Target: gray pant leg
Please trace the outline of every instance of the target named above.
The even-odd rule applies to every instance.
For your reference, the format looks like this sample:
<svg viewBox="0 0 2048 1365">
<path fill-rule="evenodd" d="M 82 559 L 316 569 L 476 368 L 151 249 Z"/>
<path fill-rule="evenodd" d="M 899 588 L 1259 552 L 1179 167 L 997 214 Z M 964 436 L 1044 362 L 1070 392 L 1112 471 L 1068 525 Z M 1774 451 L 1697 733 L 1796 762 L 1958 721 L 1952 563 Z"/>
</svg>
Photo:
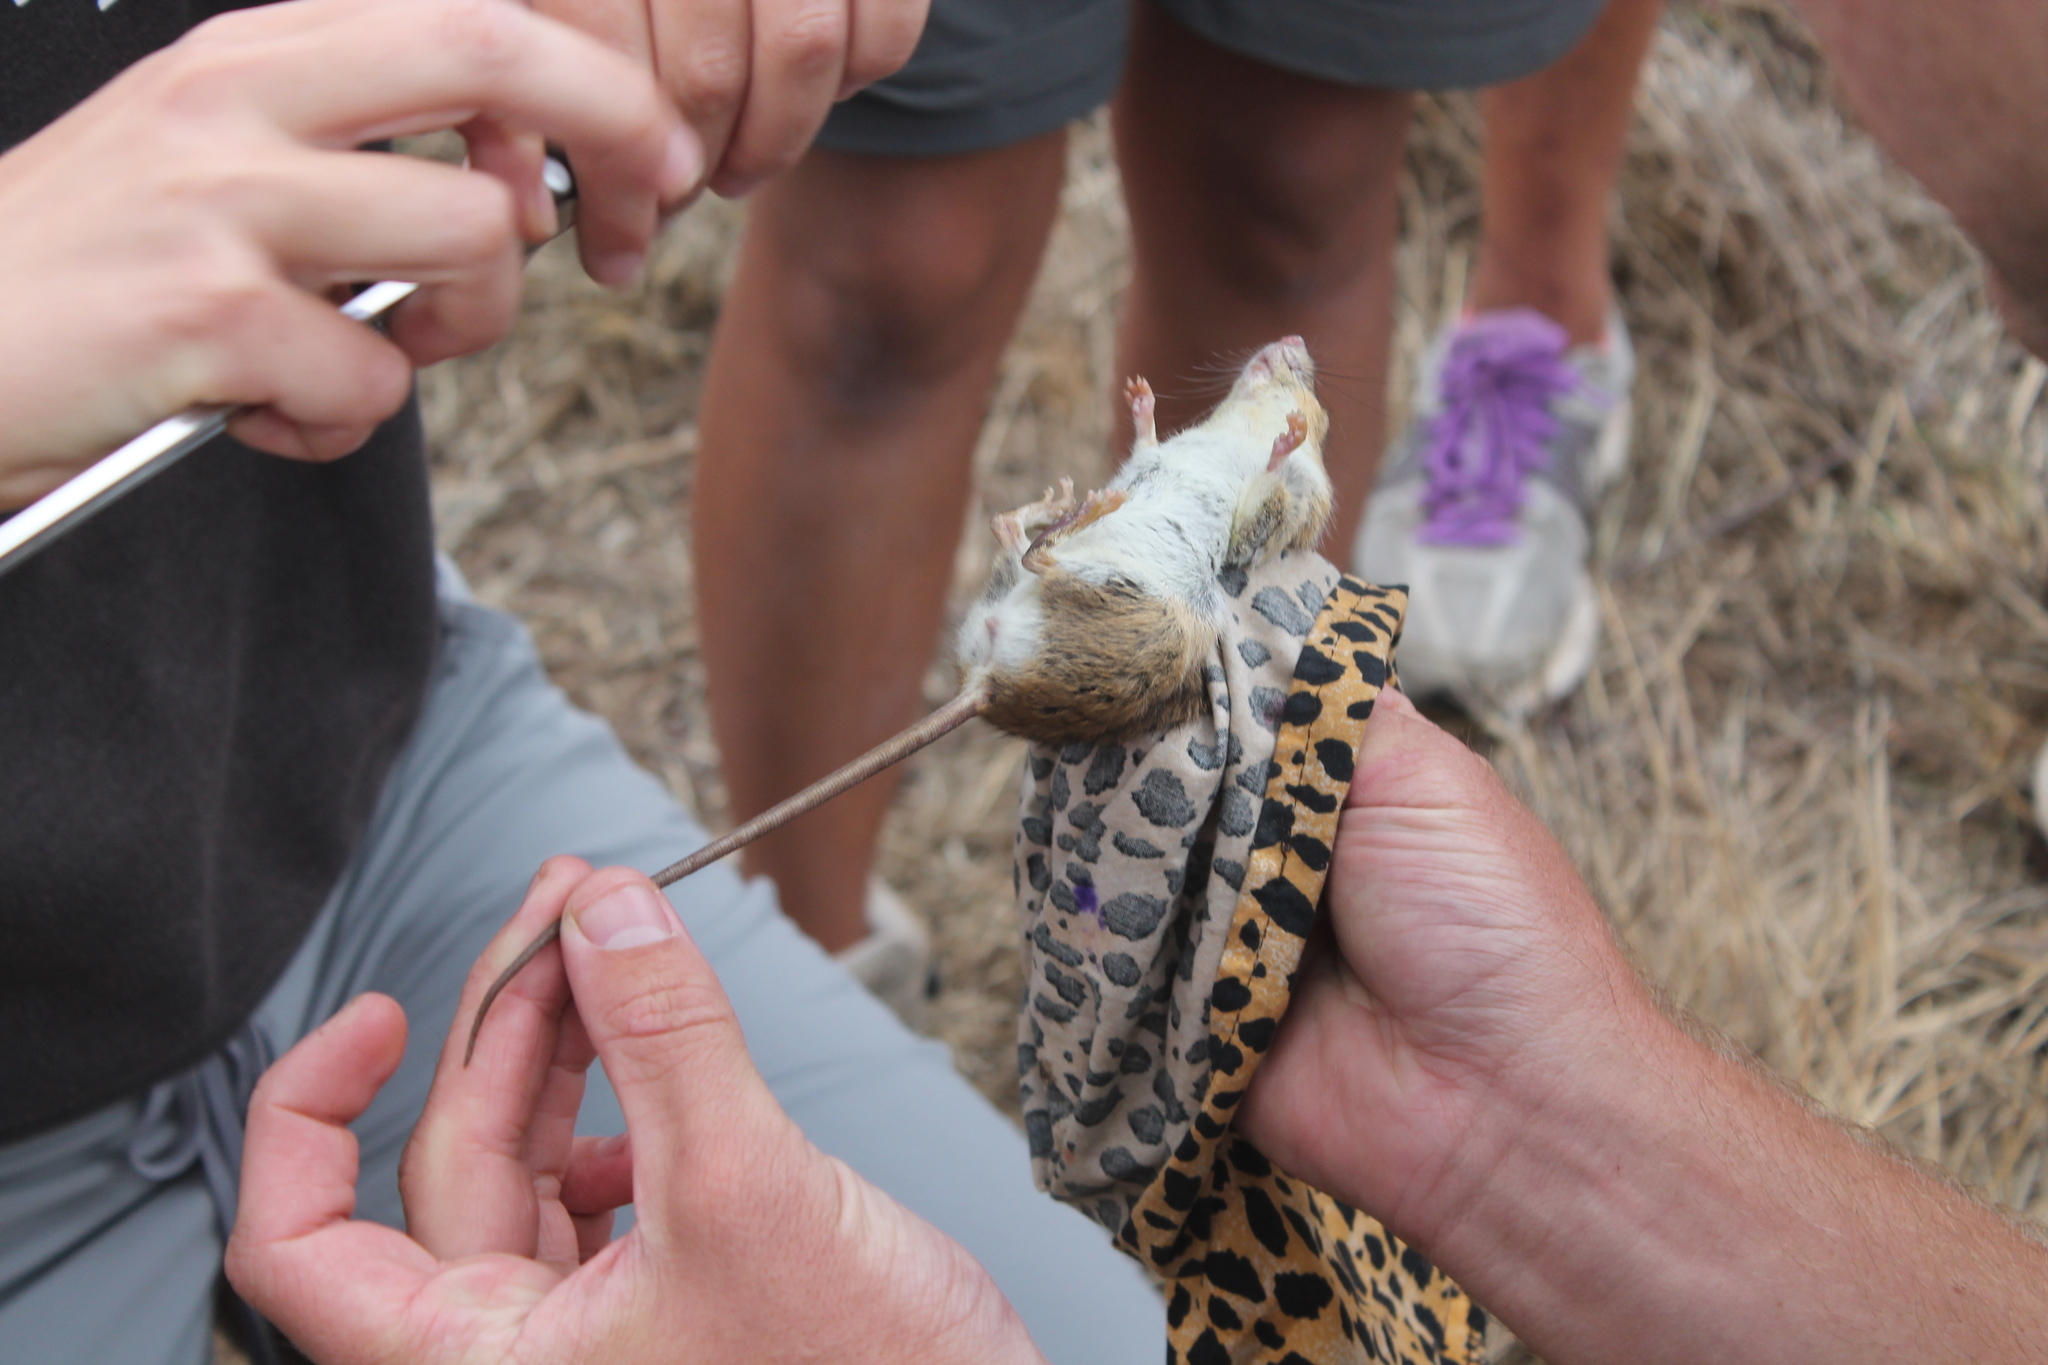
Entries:
<svg viewBox="0 0 2048 1365">
<path fill-rule="evenodd" d="M 464 974 L 519 900 L 537 864 L 555 852 L 652 869 L 702 842 L 703 835 L 657 783 L 630 763 L 604 724 L 571 708 L 541 674 L 524 631 L 507 618 L 470 605 L 450 604 L 441 670 L 418 731 L 390 781 L 364 847 L 293 963 L 257 1014 L 257 1025 L 281 1051 L 363 989 L 383 990 L 404 1005 L 412 1028 L 404 1065 L 356 1126 L 363 1150 L 359 1215 L 399 1223 L 395 1165 L 425 1095 Z M 953 1072 L 943 1048 L 909 1034 L 777 911 L 771 889 L 716 866 L 670 892 L 734 1001 L 756 1062 L 780 1100 L 812 1139 L 962 1242 L 988 1266 L 1057 1365 L 1156 1360 L 1163 1340 L 1163 1307 L 1135 1268 L 1111 1248 L 1099 1228 L 1033 1189 L 1022 1139 Z M 196 1177 L 155 1186 L 133 1174 L 124 1157 L 141 1109 L 131 1102 L 0 1152 L 0 1360 L 191 1365 L 203 1359 L 220 1244 L 211 1207 Z M 587 1132 L 624 1127 L 611 1090 L 595 1074 L 582 1119 Z"/>
</svg>

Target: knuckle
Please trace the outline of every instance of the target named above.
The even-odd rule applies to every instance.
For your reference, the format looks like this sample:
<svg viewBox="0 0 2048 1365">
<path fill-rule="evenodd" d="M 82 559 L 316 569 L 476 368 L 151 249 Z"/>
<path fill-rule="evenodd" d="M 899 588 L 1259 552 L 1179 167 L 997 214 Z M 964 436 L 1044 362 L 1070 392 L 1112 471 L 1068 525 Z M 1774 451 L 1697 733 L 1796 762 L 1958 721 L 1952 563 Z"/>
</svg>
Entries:
<svg viewBox="0 0 2048 1365">
<path fill-rule="evenodd" d="M 842 58 L 847 44 L 847 24 L 843 8 L 837 2 L 803 6 L 767 32 L 763 40 L 764 55 L 774 66 L 802 74 L 814 74 L 836 67 Z"/>
<path fill-rule="evenodd" d="M 745 90 L 748 73 L 747 53 L 727 37 L 704 38 L 689 48 L 681 62 L 678 97 L 688 112 L 701 113 L 723 110 L 738 102 Z"/>
<path fill-rule="evenodd" d="M 469 70 L 487 78 L 515 69 L 523 59 L 525 31 L 515 8 L 501 0 L 440 0 L 438 13 L 433 24 L 437 40 Z"/>
<path fill-rule="evenodd" d="M 651 981 L 611 1005 L 606 1012 L 607 1021 L 620 1039 L 657 1047 L 663 1054 L 688 1048 L 700 1037 L 715 1032 L 732 1023 L 730 1008 L 718 996 L 693 982 Z"/>
</svg>

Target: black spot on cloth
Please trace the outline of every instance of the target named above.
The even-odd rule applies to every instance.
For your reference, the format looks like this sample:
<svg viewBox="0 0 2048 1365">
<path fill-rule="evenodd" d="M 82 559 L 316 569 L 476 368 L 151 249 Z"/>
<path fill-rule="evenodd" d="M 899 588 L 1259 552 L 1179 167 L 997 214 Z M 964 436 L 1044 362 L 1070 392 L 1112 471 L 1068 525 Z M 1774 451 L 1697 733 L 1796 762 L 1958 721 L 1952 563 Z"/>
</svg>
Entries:
<svg viewBox="0 0 2048 1365">
<path fill-rule="evenodd" d="M 1052 757 L 1034 752 L 1030 758 L 1030 767 L 1034 781 L 1043 781 L 1049 776 L 1053 769 L 1056 760 Z"/>
<path fill-rule="evenodd" d="M 1191 761 L 1199 768 L 1206 771 L 1213 771 L 1222 766 L 1224 759 L 1224 745 L 1220 740 L 1213 744 L 1204 745 L 1196 737 L 1190 737 L 1187 747 L 1187 752 Z"/>
<path fill-rule="evenodd" d="M 1263 1303 L 1266 1298 L 1265 1288 L 1256 1269 L 1248 1259 L 1226 1249 L 1218 1249 L 1210 1252 L 1204 1263 L 1204 1272 L 1211 1285 L 1254 1303 Z"/>
<path fill-rule="evenodd" d="M 1433 1265 L 1423 1256 L 1411 1247 L 1403 1250 L 1401 1257 L 1402 1266 L 1415 1281 L 1418 1288 L 1426 1289 L 1430 1284 L 1434 1271 Z"/>
<path fill-rule="evenodd" d="M 1296 590 L 1297 600 L 1301 602 L 1312 617 L 1320 615 L 1327 596 L 1327 590 L 1315 580 L 1310 580 L 1299 585 Z"/>
<path fill-rule="evenodd" d="M 1271 651 L 1263 644 L 1255 640 L 1247 638 L 1239 641 L 1237 648 L 1241 658 L 1248 667 L 1255 669 L 1267 663 L 1272 657 Z"/>
<path fill-rule="evenodd" d="M 1140 1162 L 1123 1146 L 1112 1146 L 1102 1152 L 1099 1162 L 1104 1174 L 1115 1180 L 1127 1180 L 1149 1184 L 1155 1173 L 1155 1169 Z"/>
<path fill-rule="evenodd" d="M 1211 990 L 1211 1002 L 1217 1009 L 1233 1013 L 1242 1009 L 1251 1002 L 1252 996 L 1250 989 L 1244 982 L 1234 977 L 1225 976 L 1216 980 Z"/>
<path fill-rule="evenodd" d="M 1107 1093 L 1077 1105 L 1074 1110 L 1074 1117 L 1084 1126 L 1094 1127 L 1114 1113 L 1124 1097 L 1120 1088 L 1113 1088 Z"/>
<path fill-rule="evenodd" d="M 1084 794 L 1095 796 L 1113 787 L 1122 779 L 1125 763 L 1125 752 L 1120 744 L 1108 743 L 1099 747 L 1083 779 Z"/>
<path fill-rule="evenodd" d="M 1164 1116 L 1161 1110 L 1155 1106 L 1143 1106 L 1128 1113 L 1126 1119 L 1134 1135 L 1143 1143 L 1156 1144 L 1162 1140 L 1164 1133 Z"/>
<path fill-rule="evenodd" d="M 1227 1155 L 1230 1164 L 1242 1173 L 1252 1177 L 1262 1179 L 1273 1174 L 1274 1169 L 1271 1163 L 1258 1149 L 1247 1142 L 1239 1140 L 1232 1143 Z"/>
<path fill-rule="evenodd" d="M 1020 821 L 1022 830 L 1027 840 L 1036 845 L 1049 846 L 1051 841 L 1051 830 L 1049 822 L 1042 818 L 1027 816 Z"/>
<path fill-rule="evenodd" d="M 1067 967 L 1080 967 L 1085 960 L 1082 951 L 1054 938 L 1048 926 L 1041 922 L 1033 929 L 1032 941 L 1039 950 Z"/>
<path fill-rule="evenodd" d="M 1245 873 L 1244 864 L 1228 859 L 1215 859 L 1213 865 L 1215 873 L 1234 891 L 1242 889 Z"/>
<path fill-rule="evenodd" d="M 1292 833 L 1294 818 L 1294 808 L 1284 801 L 1269 799 L 1262 804 L 1252 844 L 1254 850 L 1272 846 L 1289 837 Z"/>
<path fill-rule="evenodd" d="M 1344 676 L 1345 670 L 1341 664 L 1329 658 L 1311 646 L 1304 646 L 1297 660 L 1293 677 L 1314 686 L 1323 686 L 1333 682 Z"/>
<path fill-rule="evenodd" d="M 1047 891 L 1051 883 L 1051 878 L 1045 855 L 1036 851 L 1026 856 L 1026 874 L 1030 884 L 1035 891 L 1042 894 Z"/>
<path fill-rule="evenodd" d="M 1306 784 L 1288 784 L 1284 789 L 1289 797 L 1306 809 L 1317 814 L 1329 814 L 1337 809 L 1338 797 L 1334 794 L 1322 792 Z"/>
<path fill-rule="evenodd" d="M 1352 779 L 1355 765 L 1353 751 L 1347 742 L 1336 739 L 1325 739 L 1317 742 L 1315 749 L 1318 760 L 1326 773 L 1335 781 L 1348 783 Z"/>
<path fill-rule="evenodd" d="M 1087 1000 L 1087 986 L 1082 980 L 1062 972 L 1050 962 L 1044 966 L 1044 975 L 1047 982 L 1052 985 L 1063 1001 L 1070 1005 L 1078 1006 Z"/>
<path fill-rule="evenodd" d="M 1209 1303 L 1209 1320 L 1218 1327 L 1230 1331 L 1242 1331 L 1243 1321 L 1234 1309 L 1221 1296 L 1211 1296 Z"/>
<path fill-rule="evenodd" d="M 1265 1191 L 1253 1185 L 1240 1190 L 1248 1226 L 1260 1243 L 1275 1257 L 1285 1255 L 1289 1245 L 1288 1231 L 1279 1211 Z"/>
<path fill-rule="evenodd" d="M 1242 1022 L 1237 1031 L 1238 1039 L 1246 1046 L 1256 1052 L 1266 1052 L 1270 1046 L 1277 1027 L 1277 1021 L 1269 1018 Z"/>
<path fill-rule="evenodd" d="M 1354 720 L 1366 720 L 1371 716 L 1374 705 L 1374 698 L 1366 698 L 1350 703 L 1346 709 L 1347 717 Z"/>
<path fill-rule="evenodd" d="M 1167 1070 L 1162 1069 L 1154 1073 L 1152 1086 L 1154 1095 L 1160 1100 L 1169 1121 L 1177 1124 L 1188 1122 L 1189 1115 L 1177 1098 L 1177 1091 L 1171 1075 Z"/>
<path fill-rule="evenodd" d="M 1051 1157 L 1054 1147 L 1051 1129 L 1051 1118 L 1045 1111 L 1037 1110 L 1025 1114 L 1024 1123 L 1030 1155 L 1035 1158 Z"/>
<path fill-rule="evenodd" d="M 1246 767 L 1239 772 L 1234 780 L 1235 784 L 1252 795 L 1262 797 L 1271 779 L 1282 771 L 1278 762 L 1270 759 L 1263 764 Z"/>
<path fill-rule="evenodd" d="M 1032 1006 L 1034 1010 L 1056 1023 L 1063 1024 L 1071 1022 L 1075 1015 L 1075 1011 L 1072 1007 L 1060 1002 L 1052 1000 L 1040 992 L 1033 997 Z"/>
<path fill-rule="evenodd" d="M 1144 859 L 1158 859 L 1165 857 L 1165 852 L 1148 841 L 1128 835 L 1121 831 L 1115 831 L 1112 836 L 1113 848 L 1128 857 Z"/>
<path fill-rule="evenodd" d="M 1113 952 L 1103 956 L 1100 963 L 1103 973 L 1112 983 L 1121 987 L 1129 987 L 1137 984 L 1142 973 L 1135 958 L 1125 953 Z"/>
<path fill-rule="evenodd" d="M 1279 717 L 1281 723 L 1294 726 L 1310 725 L 1321 715 L 1322 703 L 1312 692 L 1295 692 L 1287 697 Z"/>
<path fill-rule="evenodd" d="M 1153 1059 L 1149 1050 L 1141 1044 L 1134 1042 L 1122 1046 L 1120 1069 L 1122 1073 L 1132 1075 L 1141 1075 L 1150 1070 L 1153 1064 Z"/>
<path fill-rule="evenodd" d="M 1206 1329 L 1188 1349 L 1187 1365 L 1231 1365 L 1230 1354 L 1217 1337 L 1214 1328 Z"/>
<path fill-rule="evenodd" d="M 1257 686 L 1252 689 L 1250 699 L 1254 720 L 1263 728 L 1273 731 L 1284 718 L 1289 698 L 1279 689 L 1266 686 Z"/>
<path fill-rule="evenodd" d="M 1269 1322 L 1262 1320 L 1254 1324 L 1254 1334 L 1258 1341 L 1270 1349 L 1276 1350 L 1285 1346 L 1287 1339 Z"/>
<path fill-rule="evenodd" d="M 1061 750 L 1059 756 L 1060 762 L 1064 764 L 1074 764 L 1089 756 L 1092 746 L 1085 742 L 1076 741 L 1066 744 Z"/>
<path fill-rule="evenodd" d="M 1244 567 L 1235 565 L 1226 565 L 1218 574 L 1217 581 L 1227 595 L 1233 598 L 1239 597 L 1248 585 L 1248 573 Z"/>
<path fill-rule="evenodd" d="M 1320 1274 L 1280 1271 L 1274 1278 L 1274 1301 L 1289 1318 L 1316 1318 L 1338 1294 Z"/>
<path fill-rule="evenodd" d="M 1142 815 L 1155 826 L 1181 828 L 1195 818 L 1196 809 L 1179 778 L 1162 769 L 1148 772 L 1144 781 L 1134 793 L 1132 799 Z"/>
<path fill-rule="evenodd" d="M 1168 1207 L 1184 1212 L 1191 1209 L 1200 1191 L 1200 1178 L 1175 1169 L 1167 1169 L 1163 1176 L 1162 1195 Z"/>
<path fill-rule="evenodd" d="M 1301 833 L 1289 839 L 1289 847 L 1305 866 L 1318 873 L 1326 869 L 1330 860 L 1330 850 L 1324 842 Z"/>
<path fill-rule="evenodd" d="M 1071 791 L 1066 768 L 1062 767 L 1053 773 L 1049 787 L 1048 798 L 1049 809 L 1055 812 L 1064 810 L 1070 801 Z"/>
<path fill-rule="evenodd" d="M 1338 635 L 1355 643 L 1371 643 L 1382 637 L 1369 625 L 1358 621 L 1347 619 L 1341 619 L 1331 623 L 1331 629 Z"/>
<path fill-rule="evenodd" d="M 1247 920 L 1240 929 L 1239 936 L 1242 943 L 1248 948 L 1254 951 L 1258 950 L 1262 941 L 1262 935 L 1257 923 L 1251 920 Z"/>
<path fill-rule="evenodd" d="M 1238 1047 L 1219 1038 L 1211 1037 L 1208 1056 L 1213 1071 L 1225 1075 L 1233 1075 L 1243 1063 L 1244 1054 Z M 1219 1094 L 1211 1097 L 1217 1107 L 1225 1107 L 1232 1101 Z"/>
<path fill-rule="evenodd" d="M 1052 883 L 1047 897 L 1056 908 L 1071 916 L 1080 913 L 1071 887 L 1064 881 Z"/>
<path fill-rule="evenodd" d="M 1253 796 L 1237 786 L 1231 785 L 1223 789 L 1219 815 L 1219 828 L 1225 836 L 1241 837 L 1252 832 L 1255 826 L 1257 807 Z"/>
<path fill-rule="evenodd" d="M 1369 651 L 1361 650 L 1353 652 L 1354 665 L 1367 684 L 1376 687 L 1384 685 L 1387 677 L 1387 666 L 1385 661 Z"/>
<path fill-rule="evenodd" d="M 1080 833 L 1070 849 L 1079 857 L 1090 864 L 1099 861 L 1101 848 L 1100 838 L 1105 831 L 1101 805 L 1084 802 L 1075 806 L 1067 816 L 1067 821 Z"/>
<path fill-rule="evenodd" d="M 1255 891 L 1254 896 L 1276 926 L 1301 938 L 1306 938 L 1313 927 L 1315 907 L 1297 887 L 1285 877 L 1276 877 Z"/>
<path fill-rule="evenodd" d="M 1116 896 L 1101 906 L 1101 921 L 1110 932 L 1132 940 L 1147 938 L 1158 926 L 1168 907 L 1165 899 L 1127 891 Z"/>
<path fill-rule="evenodd" d="M 1252 599 L 1251 608 L 1275 625 L 1297 637 L 1305 636 L 1313 627 L 1315 618 L 1311 612 L 1304 610 L 1297 600 L 1275 585 L 1260 590 Z"/>
<path fill-rule="evenodd" d="M 1017 1050 L 1018 1071 L 1020 1076 L 1027 1075 L 1036 1068 L 1038 1058 L 1038 1052 L 1036 1046 L 1029 1044 L 1019 1044 Z"/>
<path fill-rule="evenodd" d="M 1177 1328 L 1184 1320 L 1192 1304 L 1192 1297 L 1185 1284 L 1176 1287 L 1168 1306 L 1167 1314 L 1169 1325 Z"/>
</svg>

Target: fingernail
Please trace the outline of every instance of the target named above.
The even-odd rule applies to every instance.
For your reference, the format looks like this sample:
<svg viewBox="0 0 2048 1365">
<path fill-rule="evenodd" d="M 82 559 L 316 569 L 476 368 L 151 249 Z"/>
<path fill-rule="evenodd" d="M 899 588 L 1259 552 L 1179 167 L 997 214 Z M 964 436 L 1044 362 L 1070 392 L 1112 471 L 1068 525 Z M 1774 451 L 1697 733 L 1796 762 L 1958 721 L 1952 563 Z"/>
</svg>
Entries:
<svg viewBox="0 0 2048 1365">
<path fill-rule="evenodd" d="M 695 186 L 702 171 L 702 152 L 700 140 L 688 125 L 679 122 L 669 133 L 661 175 L 661 198 L 665 201 L 679 197 Z"/>
<path fill-rule="evenodd" d="M 675 935 L 677 922 L 665 898 L 648 886 L 629 882 L 576 913 L 576 921 L 584 935 L 597 947 L 607 949 L 625 949 L 654 943 Z"/>
<path fill-rule="evenodd" d="M 628 287 L 637 279 L 644 263 L 644 254 L 631 251 L 618 251 L 599 255 L 593 258 L 589 265 L 590 275 L 600 283 L 616 289 Z"/>
</svg>

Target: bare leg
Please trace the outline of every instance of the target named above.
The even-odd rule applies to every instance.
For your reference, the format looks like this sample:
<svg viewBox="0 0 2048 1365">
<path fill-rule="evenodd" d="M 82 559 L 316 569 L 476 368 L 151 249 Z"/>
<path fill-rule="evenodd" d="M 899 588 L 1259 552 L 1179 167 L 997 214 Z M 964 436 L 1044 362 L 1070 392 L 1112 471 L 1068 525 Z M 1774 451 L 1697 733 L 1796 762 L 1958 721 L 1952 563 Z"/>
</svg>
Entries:
<svg viewBox="0 0 2048 1365">
<path fill-rule="evenodd" d="M 1214 46 L 1147 3 L 1138 5 L 1125 81 L 1114 107 L 1117 150 L 1133 227 L 1133 274 L 1120 334 L 1119 377 L 1142 373 L 1156 385 L 1158 425 L 1167 432 L 1189 424 L 1220 395 L 1214 368 L 1288 333 L 1302 335 L 1316 359 L 1332 421 L 1324 456 L 1337 491 L 1338 514 L 1325 544 L 1348 547 L 1383 445 L 1397 183 L 1411 102 L 1405 93 L 1353 88 L 1294 75 Z M 1126 417 L 1118 427 L 1119 454 L 1133 434 Z"/>
<path fill-rule="evenodd" d="M 997 365 L 1037 269 L 1065 171 L 1063 132 L 1007 148 L 959 156 L 895 159 L 818 151 L 756 198 L 706 375 L 694 516 L 702 630 L 711 711 L 736 820 L 753 816 L 891 734 L 913 718 L 938 627 L 970 479 L 969 458 Z M 792 918 L 828 949 L 841 949 L 865 935 L 864 889 L 875 839 L 894 785 L 887 773 L 748 848 L 747 871 L 772 877 Z"/>
<path fill-rule="evenodd" d="M 1599 340 L 1612 302 L 1607 224 L 1609 202 L 1621 161 L 1638 73 L 1662 7 L 1662 0 L 1610 0 L 1606 10 L 1571 53 L 1538 74 L 1494 88 L 1483 96 L 1486 148 L 1482 194 L 1483 238 L 1469 301 L 1475 311 L 1523 307 L 1540 311 L 1564 327 L 1575 345 Z"/>
<path fill-rule="evenodd" d="M 1993 293 L 2017 339 L 2037 355 L 2048 356 L 2048 172 L 2048 28 L 2037 0 L 1982 0 L 1962 10 L 1910 0 L 1798 0 L 1797 7 L 1813 28 L 1848 100 L 1882 146 L 1946 208 L 1989 260 Z"/>
</svg>

